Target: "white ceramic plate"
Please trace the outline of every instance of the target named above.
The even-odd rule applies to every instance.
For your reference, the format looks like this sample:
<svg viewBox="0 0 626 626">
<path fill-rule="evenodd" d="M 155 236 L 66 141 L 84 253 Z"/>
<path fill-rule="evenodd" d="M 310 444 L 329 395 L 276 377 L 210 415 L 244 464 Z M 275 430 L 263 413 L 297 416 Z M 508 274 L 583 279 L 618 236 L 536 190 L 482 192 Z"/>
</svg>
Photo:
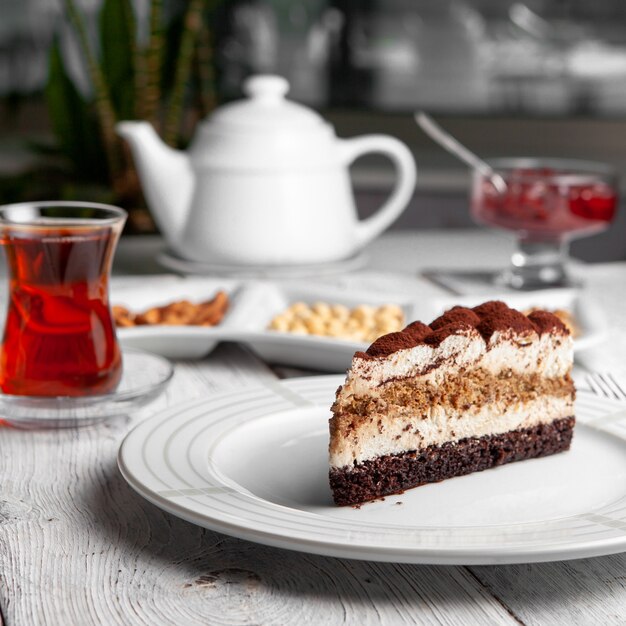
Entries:
<svg viewBox="0 0 626 626">
<path fill-rule="evenodd" d="M 362 304 L 379 305 L 392 302 L 403 308 L 407 322 L 421 320 L 430 321 L 455 304 L 474 306 L 489 297 L 447 296 L 418 300 L 414 294 L 378 294 L 371 291 L 309 285 L 299 286 L 269 281 L 240 281 L 227 279 L 169 277 L 159 279 L 158 285 L 151 280 L 113 287 L 110 301 L 138 311 L 184 298 L 196 302 L 211 298 L 220 288 L 231 296 L 231 306 L 222 323 L 215 327 L 181 326 L 142 326 L 118 329 L 118 335 L 123 345 L 146 350 L 170 358 L 201 358 L 209 354 L 220 341 L 236 341 L 247 345 L 266 362 L 331 372 L 341 372 L 347 369 L 355 352 L 366 349 L 368 344 L 342 339 L 277 332 L 267 329 L 272 318 L 296 301 L 337 303 L 352 307 Z M 559 291 L 505 295 L 499 297 L 515 307 L 523 309 L 532 306 L 544 306 L 548 308 L 565 308 L 572 310 L 583 332 L 574 344 L 577 351 L 591 346 L 605 339 L 606 323 L 602 313 L 592 302 L 575 291 Z"/>
<path fill-rule="evenodd" d="M 422 487 L 356 508 L 333 506 L 327 481 L 328 411 L 341 377 L 328 376 L 276 382 L 213 396 L 174 407 L 137 426 L 125 439 L 117 457 L 123 476 L 138 493 L 162 509 L 203 527 L 264 544 L 330 556 L 383 561 L 440 564 L 491 564 L 572 559 L 626 551 L 626 412 L 624 405 L 583 392 L 579 394 L 575 435 L 571 451 L 554 456 L 524 461 Z"/>
</svg>

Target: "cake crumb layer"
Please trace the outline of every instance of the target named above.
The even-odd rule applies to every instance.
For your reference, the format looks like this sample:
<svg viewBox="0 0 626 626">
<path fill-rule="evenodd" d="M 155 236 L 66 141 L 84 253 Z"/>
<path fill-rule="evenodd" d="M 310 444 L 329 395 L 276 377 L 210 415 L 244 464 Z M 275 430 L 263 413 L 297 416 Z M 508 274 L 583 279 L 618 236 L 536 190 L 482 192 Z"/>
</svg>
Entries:
<svg viewBox="0 0 626 626">
<path fill-rule="evenodd" d="M 529 428 L 476 438 L 467 438 L 459 441 L 430 446 L 422 450 L 378 457 L 352 467 L 340 468 L 331 468 L 329 475 L 333 499 L 337 505 L 351 505 L 360 504 L 383 496 L 395 494 L 417 486 L 471 473 L 512 462 L 546 456 L 567 450 L 571 443 L 575 421 L 574 417 L 570 416 Z"/>
<path fill-rule="evenodd" d="M 420 416 L 426 417 L 431 407 L 435 406 L 455 410 L 462 408 L 468 410 L 472 407 L 504 402 L 511 404 L 515 402 L 527 402 L 542 396 L 562 397 L 567 396 L 576 397 L 573 381 L 569 373 L 560 377 L 550 378 L 544 377 L 534 372 L 527 374 L 517 374 L 509 369 L 504 369 L 496 374 L 482 368 L 478 367 L 446 377 L 439 385 L 419 378 L 401 379 L 379 386 L 376 391 L 366 395 L 354 394 L 336 401 L 331 408 L 335 417 L 331 420 L 331 429 L 335 422 L 340 434 L 345 437 L 362 423 L 368 421 L 373 414 L 382 413 L 390 413 L 396 407 L 412 408 L 418 420 Z"/>
</svg>

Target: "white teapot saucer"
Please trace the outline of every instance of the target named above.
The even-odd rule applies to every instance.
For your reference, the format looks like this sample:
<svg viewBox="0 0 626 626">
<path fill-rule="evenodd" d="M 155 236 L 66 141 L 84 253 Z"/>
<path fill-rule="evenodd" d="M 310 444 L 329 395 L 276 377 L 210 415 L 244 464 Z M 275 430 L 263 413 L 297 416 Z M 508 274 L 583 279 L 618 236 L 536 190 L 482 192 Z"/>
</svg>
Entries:
<svg viewBox="0 0 626 626">
<path fill-rule="evenodd" d="M 157 255 L 157 261 L 166 268 L 182 274 L 209 275 L 215 275 L 245 278 L 265 278 L 284 279 L 314 276 L 321 276 L 349 272 L 363 267 L 368 262 L 368 255 L 362 251 L 347 258 L 331 262 L 307 264 L 291 264 L 271 265 L 257 264 L 248 266 L 231 264 L 209 263 L 185 259 L 170 250 L 164 250 Z"/>
</svg>

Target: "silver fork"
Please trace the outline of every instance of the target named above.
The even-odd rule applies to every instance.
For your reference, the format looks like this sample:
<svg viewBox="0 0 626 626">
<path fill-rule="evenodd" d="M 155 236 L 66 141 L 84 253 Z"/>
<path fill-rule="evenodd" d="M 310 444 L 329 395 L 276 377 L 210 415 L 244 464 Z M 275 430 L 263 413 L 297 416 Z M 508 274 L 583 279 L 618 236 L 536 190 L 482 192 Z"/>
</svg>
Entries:
<svg viewBox="0 0 626 626">
<path fill-rule="evenodd" d="M 586 379 L 592 391 L 596 394 L 603 397 L 624 401 L 626 401 L 626 388 L 610 373 L 604 372 L 606 373 L 591 373 L 586 375 Z"/>
</svg>

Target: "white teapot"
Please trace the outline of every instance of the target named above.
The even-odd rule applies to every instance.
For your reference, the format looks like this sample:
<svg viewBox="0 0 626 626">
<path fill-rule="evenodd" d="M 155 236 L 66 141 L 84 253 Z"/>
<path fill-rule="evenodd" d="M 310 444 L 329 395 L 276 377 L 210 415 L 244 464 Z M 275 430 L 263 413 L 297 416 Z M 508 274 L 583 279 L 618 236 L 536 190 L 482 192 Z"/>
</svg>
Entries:
<svg viewBox="0 0 626 626">
<path fill-rule="evenodd" d="M 248 98 L 221 107 L 201 123 L 187 152 L 173 150 L 163 143 L 149 123 L 141 121 L 125 121 L 117 125 L 117 132 L 129 141 L 150 210 L 169 247 L 183 259 L 208 263 L 240 265 L 321 263 L 344 259 L 356 253 L 391 224 L 405 208 L 414 190 L 416 168 L 412 154 L 403 143 L 386 135 L 368 135 L 346 140 L 337 138 L 332 127 L 312 110 L 284 98 L 290 85 L 280 76 L 258 75 L 248 79 L 243 86 Z M 397 175 L 395 186 L 388 200 L 373 216 L 360 221 L 355 208 L 348 167 L 358 157 L 371 151 L 388 155 L 396 167 Z"/>
</svg>

